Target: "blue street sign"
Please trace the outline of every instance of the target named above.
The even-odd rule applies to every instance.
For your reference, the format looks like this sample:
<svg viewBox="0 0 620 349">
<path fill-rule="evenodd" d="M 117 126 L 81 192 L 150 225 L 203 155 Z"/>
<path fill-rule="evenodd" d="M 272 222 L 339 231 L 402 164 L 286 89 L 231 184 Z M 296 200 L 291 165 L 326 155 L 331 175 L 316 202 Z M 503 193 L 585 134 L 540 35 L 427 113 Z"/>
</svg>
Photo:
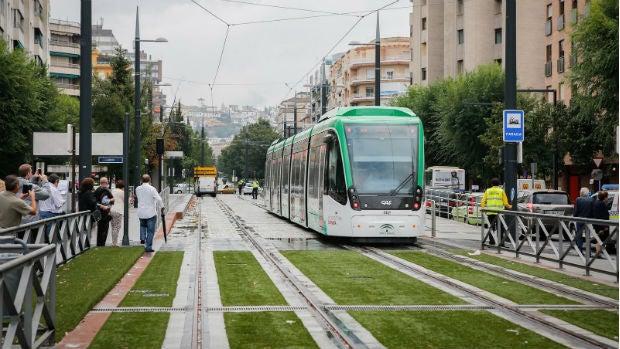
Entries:
<svg viewBox="0 0 620 349">
<path fill-rule="evenodd" d="M 118 157 L 104 157 L 100 156 L 99 158 L 98 156 L 98 163 L 123 163 L 123 158 L 122 156 Z"/>
<path fill-rule="evenodd" d="M 503 142 L 524 142 L 524 114 L 523 110 L 503 110 Z"/>
</svg>

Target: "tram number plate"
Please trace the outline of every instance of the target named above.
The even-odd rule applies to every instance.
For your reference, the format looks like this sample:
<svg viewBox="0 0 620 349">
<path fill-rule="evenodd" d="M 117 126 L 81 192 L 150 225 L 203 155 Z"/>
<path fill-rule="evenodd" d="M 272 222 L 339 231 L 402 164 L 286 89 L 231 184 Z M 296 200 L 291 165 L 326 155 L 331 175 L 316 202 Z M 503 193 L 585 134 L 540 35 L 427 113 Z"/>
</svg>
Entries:
<svg viewBox="0 0 620 349">
<path fill-rule="evenodd" d="M 391 211 L 383 211 L 384 215 L 391 215 Z"/>
<path fill-rule="evenodd" d="M 545 209 L 544 214 L 555 215 L 563 215 L 563 211 L 551 210 L 546 210 Z"/>
</svg>

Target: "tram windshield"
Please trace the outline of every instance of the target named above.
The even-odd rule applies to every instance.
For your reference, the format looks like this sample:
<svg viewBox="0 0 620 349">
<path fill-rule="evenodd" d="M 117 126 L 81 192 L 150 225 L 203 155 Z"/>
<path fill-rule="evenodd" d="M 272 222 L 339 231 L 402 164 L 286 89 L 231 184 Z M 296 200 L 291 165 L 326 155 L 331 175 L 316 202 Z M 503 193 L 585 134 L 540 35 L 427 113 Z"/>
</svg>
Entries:
<svg viewBox="0 0 620 349">
<path fill-rule="evenodd" d="M 416 185 L 418 157 L 418 125 L 346 125 L 345 130 L 348 150 L 354 186 L 359 194 L 412 194 Z"/>
</svg>

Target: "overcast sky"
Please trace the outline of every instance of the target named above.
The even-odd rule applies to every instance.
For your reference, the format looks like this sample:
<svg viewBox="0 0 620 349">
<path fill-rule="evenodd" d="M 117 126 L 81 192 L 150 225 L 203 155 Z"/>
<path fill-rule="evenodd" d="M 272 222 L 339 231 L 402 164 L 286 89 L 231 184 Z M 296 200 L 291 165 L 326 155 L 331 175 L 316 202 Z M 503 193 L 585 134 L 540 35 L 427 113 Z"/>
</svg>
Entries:
<svg viewBox="0 0 620 349">
<path fill-rule="evenodd" d="M 206 105 L 232 104 L 261 106 L 276 106 L 281 100 L 293 96 L 293 89 L 300 91 L 307 90 L 307 76 L 318 68 L 322 58 L 352 48 L 346 44 L 352 41 L 368 42 L 375 38 L 376 14 L 370 11 L 392 4 L 380 12 L 380 37 L 409 36 L 409 14 L 411 10 L 411 0 L 143 0 L 92 0 L 92 24 L 103 23 L 103 29 L 111 29 L 122 47 L 133 52 L 136 9 L 139 5 L 140 38 L 147 40 L 165 37 L 168 43 L 141 43 L 141 49 L 150 54 L 152 60 L 163 60 L 163 82 L 173 84 L 162 88 L 170 103 L 176 98 L 186 105 L 200 105 L 199 98 L 203 98 Z M 81 0 L 51 0 L 51 18 L 80 22 Z"/>
</svg>

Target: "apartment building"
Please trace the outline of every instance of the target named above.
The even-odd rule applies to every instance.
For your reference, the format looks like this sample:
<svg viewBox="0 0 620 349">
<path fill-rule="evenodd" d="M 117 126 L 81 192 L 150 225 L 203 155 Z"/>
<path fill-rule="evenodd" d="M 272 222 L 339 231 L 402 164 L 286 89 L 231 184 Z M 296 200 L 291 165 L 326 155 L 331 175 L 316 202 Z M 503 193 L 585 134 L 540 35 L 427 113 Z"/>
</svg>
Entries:
<svg viewBox="0 0 620 349">
<path fill-rule="evenodd" d="M 277 114 L 276 118 L 277 122 L 276 128 L 277 132 L 287 137 L 293 135 L 295 132 L 295 126 L 297 133 L 309 127 L 313 124 L 311 120 L 310 105 L 311 98 L 309 92 L 295 92 L 294 96 L 281 102 L 277 110 Z M 295 117 L 297 120 L 295 123 Z"/>
<path fill-rule="evenodd" d="M 410 17 L 412 54 L 411 67 L 413 84 L 426 86 L 446 77 L 454 77 L 465 72 L 474 70 L 478 65 L 493 63 L 504 65 L 505 19 L 505 0 L 462 0 L 448 1 L 426 0 L 411 0 L 413 7 Z M 545 64 L 545 2 L 552 1 L 528 0 L 520 0 L 516 2 L 517 50 L 517 76 L 519 88 L 526 89 L 542 89 L 548 86 L 545 80 L 543 68 Z"/>
<path fill-rule="evenodd" d="M 80 47 L 81 31 L 79 23 L 55 19 L 50 19 L 50 36 L 49 45 L 50 51 L 49 74 L 62 93 L 73 96 L 80 96 Z"/>
<path fill-rule="evenodd" d="M 547 89 L 553 89 L 557 91 L 557 98 L 568 105 L 572 96 L 572 92 L 570 86 L 565 78 L 566 74 L 572 66 L 576 64 L 576 56 L 572 54 L 572 47 L 569 34 L 572 27 L 585 16 L 589 16 L 589 0 L 546 0 L 544 12 L 545 14 L 545 48 L 544 52 L 545 62 L 544 70 L 545 80 L 545 85 Z"/>
<path fill-rule="evenodd" d="M 0 0 L 0 37 L 8 42 L 10 49 L 22 49 L 30 55 L 37 65 L 46 65 L 49 61 L 49 50 L 48 46 L 49 34 L 49 0 L 32 0 L 28 1 L 18 0 Z"/>
<path fill-rule="evenodd" d="M 330 80 L 329 109 L 339 106 L 363 106 L 374 105 L 375 87 L 375 42 L 374 40 L 363 46 L 357 46 L 347 51 L 344 55 L 333 62 L 330 73 Z M 411 58 L 410 39 L 406 37 L 380 38 L 380 74 L 381 78 L 380 85 L 380 99 L 382 105 L 395 96 L 406 92 L 411 83 L 410 70 Z"/>
</svg>

